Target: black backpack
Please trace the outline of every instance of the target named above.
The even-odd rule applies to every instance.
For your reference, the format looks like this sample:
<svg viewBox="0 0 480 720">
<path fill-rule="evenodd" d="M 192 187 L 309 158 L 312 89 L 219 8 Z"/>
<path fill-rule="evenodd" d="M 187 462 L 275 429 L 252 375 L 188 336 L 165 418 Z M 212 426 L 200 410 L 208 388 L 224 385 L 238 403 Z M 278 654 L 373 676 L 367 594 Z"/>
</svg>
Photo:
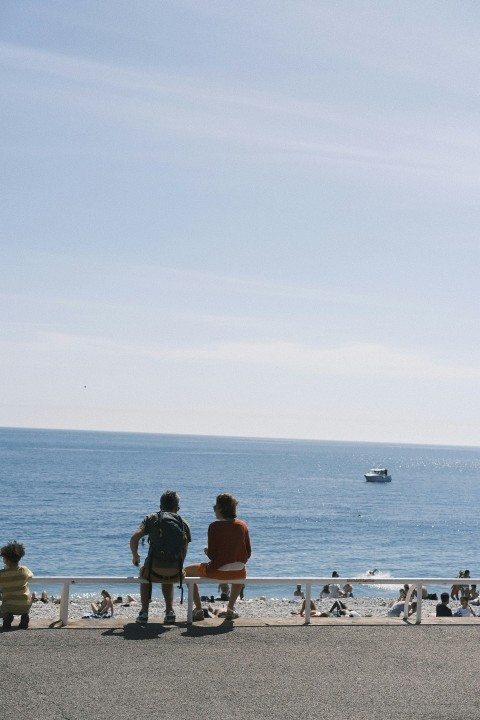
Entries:
<svg viewBox="0 0 480 720">
<path fill-rule="evenodd" d="M 178 568 L 179 576 L 179 589 L 181 589 L 181 602 L 183 602 L 183 566 L 185 549 L 187 541 L 187 534 L 185 525 L 182 519 L 179 515 L 169 512 L 159 511 L 153 526 L 150 530 L 148 540 L 150 546 L 145 566 L 149 583 L 149 595 L 151 599 L 152 585 L 150 578 L 154 552 L 159 559 L 160 566 L 165 563 L 165 567 L 174 567 Z"/>
</svg>

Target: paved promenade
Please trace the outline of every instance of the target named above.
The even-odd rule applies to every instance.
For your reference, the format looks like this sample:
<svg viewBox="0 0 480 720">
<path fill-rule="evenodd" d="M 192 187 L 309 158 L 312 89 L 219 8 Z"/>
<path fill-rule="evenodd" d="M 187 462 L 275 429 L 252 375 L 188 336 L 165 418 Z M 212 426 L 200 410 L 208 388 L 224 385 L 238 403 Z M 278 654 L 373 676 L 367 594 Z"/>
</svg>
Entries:
<svg viewBox="0 0 480 720">
<path fill-rule="evenodd" d="M 67 628 L 51 629 L 46 621 L 34 621 L 28 631 L 0 632 L 0 684 L 2 720 L 137 720 L 141 718 L 180 718 L 196 720 L 255 719 L 325 718 L 383 720 L 405 716 L 436 720 L 478 716 L 480 705 L 478 658 L 480 620 L 428 621 L 419 626 L 396 619 L 328 619 L 304 627 L 297 620 L 265 623 L 258 620 L 227 622 L 210 620 L 188 627 L 184 623 L 169 627 L 153 621 L 144 627 L 118 621 L 77 621 Z"/>
</svg>

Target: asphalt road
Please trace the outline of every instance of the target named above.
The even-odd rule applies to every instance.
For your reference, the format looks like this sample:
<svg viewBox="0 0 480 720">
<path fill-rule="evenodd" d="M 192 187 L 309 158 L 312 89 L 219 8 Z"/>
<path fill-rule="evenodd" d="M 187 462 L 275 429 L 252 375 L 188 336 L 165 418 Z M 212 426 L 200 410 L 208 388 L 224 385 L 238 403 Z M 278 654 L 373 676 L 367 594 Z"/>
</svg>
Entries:
<svg viewBox="0 0 480 720">
<path fill-rule="evenodd" d="M 298 718 L 383 719 L 406 717 L 441 720 L 479 716 L 480 702 L 478 669 L 480 625 L 412 625 L 401 623 L 385 626 L 337 626 L 333 625 L 256 627 L 233 626 L 230 622 L 217 626 L 195 625 L 189 628 L 185 625 L 167 627 L 154 623 L 144 627 L 129 623 L 124 626 L 52 629 L 34 628 L 0 633 L 0 713 L 2 720 L 101 720 L 135 720 L 141 718 L 178 718 L 206 720 L 229 718 L 269 718 L 282 719 Z"/>
</svg>

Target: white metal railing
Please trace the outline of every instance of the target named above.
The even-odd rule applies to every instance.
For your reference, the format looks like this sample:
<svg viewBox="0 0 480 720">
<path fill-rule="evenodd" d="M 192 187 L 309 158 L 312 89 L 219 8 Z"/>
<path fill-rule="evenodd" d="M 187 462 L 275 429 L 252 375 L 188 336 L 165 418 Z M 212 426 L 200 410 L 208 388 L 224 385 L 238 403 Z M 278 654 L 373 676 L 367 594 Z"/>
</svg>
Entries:
<svg viewBox="0 0 480 720">
<path fill-rule="evenodd" d="M 480 579 L 470 578 L 466 579 L 460 578 L 378 578 L 374 576 L 366 578 L 301 577 L 256 577 L 238 579 L 238 584 L 253 585 L 305 585 L 305 625 L 310 624 L 311 616 L 310 604 L 312 597 L 312 586 L 316 585 L 322 587 L 333 582 L 342 586 L 348 583 L 352 585 L 389 585 L 396 586 L 408 584 L 409 588 L 405 603 L 404 620 L 408 618 L 408 605 L 413 593 L 417 591 L 416 625 L 421 623 L 422 600 L 422 587 L 427 585 L 434 586 L 445 586 L 473 584 L 480 586 Z M 137 577 L 99 576 L 35 576 L 29 580 L 29 584 L 57 584 L 62 585 L 59 622 L 63 625 L 68 625 L 68 609 L 70 586 L 76 584 L 93 584 L 97 585 L 120 584 L 136 584 L 148 582 Z M 220 581 L 210 578 L 202 578 L 188 577 L 183 580 L 188 589 L 187 608 L 187 623 L 192 623 L 193 613 L 193 584 L 216 584 Z"/>
</svg>

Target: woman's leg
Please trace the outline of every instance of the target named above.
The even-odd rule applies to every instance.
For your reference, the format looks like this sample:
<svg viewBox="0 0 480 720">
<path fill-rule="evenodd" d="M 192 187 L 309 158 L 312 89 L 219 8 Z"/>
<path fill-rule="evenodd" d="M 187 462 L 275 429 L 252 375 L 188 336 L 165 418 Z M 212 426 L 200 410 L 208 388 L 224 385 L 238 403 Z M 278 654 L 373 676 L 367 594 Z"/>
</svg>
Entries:
<svg viewBox="0 0 480 720">
<path fill-rule="evenodd" d="M 230 597 L 228 602 L 227 609 L 233 611 L 234 609 L 235 603 L 243 587 L 243 584 L 232 584 L 231 589 Z"/>
</svg>

